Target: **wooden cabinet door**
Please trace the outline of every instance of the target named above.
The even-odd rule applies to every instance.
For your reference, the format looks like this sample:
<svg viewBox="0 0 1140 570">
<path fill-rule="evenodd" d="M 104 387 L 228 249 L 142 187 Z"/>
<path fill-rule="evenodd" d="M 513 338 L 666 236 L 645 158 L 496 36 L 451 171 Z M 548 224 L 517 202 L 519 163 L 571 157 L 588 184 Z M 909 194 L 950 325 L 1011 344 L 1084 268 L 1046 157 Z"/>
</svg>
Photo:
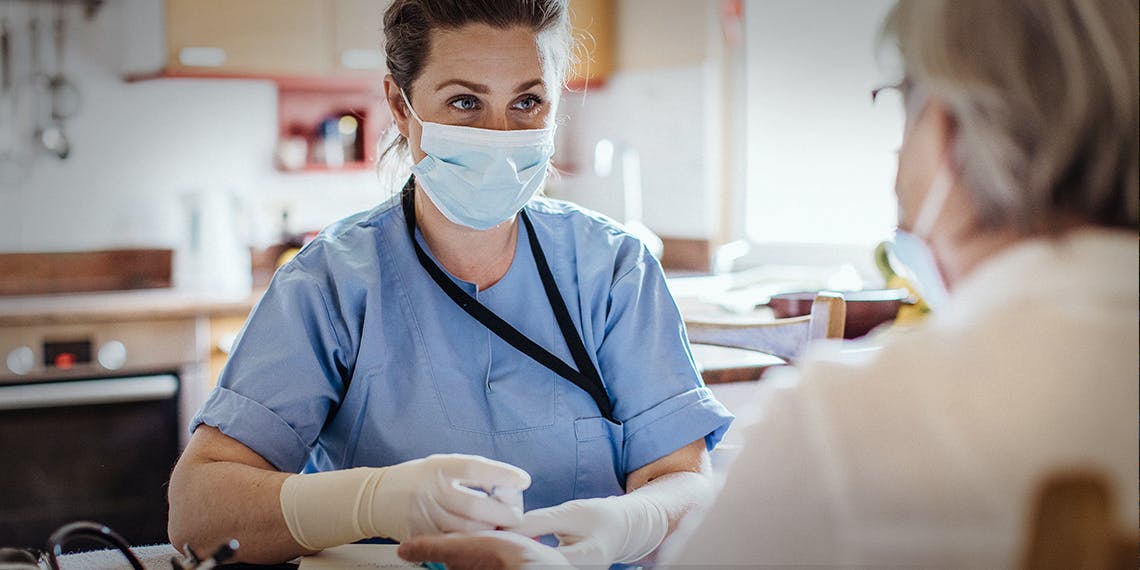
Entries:
<svg viewBox="0 0 1140 570">
<path fill-rule="evenodd" d="M 207 390 L 212 389 L 216 384 L 219 376 L 232 350 L 235 339 L 247 319 L 247 315 L 241 314 L 228 314 L 209 316 L 209 330 L 210 344 L 208 374 L 205 385 Z"/>
<path fill-rule="evenodd" d="M 383 75 L 386 71 L 385 58 L 382 48 L 383 12 L 389 3 L 373 0 L 333 0 L 330 4 L 330 24 L 331 45 L 328 68 L 338 73 Z"/>
<path fill-rule="evenodd" d="M 616 40 L 616 6 L 614 0 L 570 0 L 569 5 L 578 62 L 571 67 L 568 80 L 572 88 L 603 81 L 614 69 L 614 52 Z"/>
<path fill-rule="evenodd" d="M 174 71 L 217 73 L 287 75 L 319 74 L 327 70 L 327 7 L 324 0 L 167 0 L 168 69 Z"/>
</svg>

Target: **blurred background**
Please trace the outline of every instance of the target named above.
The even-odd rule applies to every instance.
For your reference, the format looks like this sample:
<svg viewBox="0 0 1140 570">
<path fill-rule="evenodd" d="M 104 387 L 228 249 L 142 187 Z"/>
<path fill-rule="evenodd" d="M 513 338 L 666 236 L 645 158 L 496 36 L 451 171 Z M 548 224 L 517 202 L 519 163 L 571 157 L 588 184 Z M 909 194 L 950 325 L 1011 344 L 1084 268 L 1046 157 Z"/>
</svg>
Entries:
<svg viewBox="0 0 1140 570">
<path fill-rule="evenodd" d="M 0 94 L 0 252 L 82 251 L 137 247 L 185 250 L 191 246 L 194 215 L 206 216 L 212 242 L 264 248 L 380 202 L 392 192 L 392 184 L 373 164 L 390 118 L 378 96 L 384 65 L 379 32 L 384 2 L 376 0 L 104 1 L 3 0 L 0 19 L 4 31 L 3 90 Z M 875 278 L 868 253 L 895 223 L 891 187 L 901 114 L 892 104 L 871 106 L 869 90 L 898 76 L 874 40 L 887 0 L 607 0 L 572 0 L 583 58 L 562 101 L 557 162 L 564 175 L 550 182 L 548 194 L 593 208 L 621 221 L 638 220 L 665 240 L 664 265 L 678 270 L 712 271 L 719 251 L 722 270 L 773 263 L 851 264 L 862 278 Z"/>
<path fill-rule="evenodd" d="M 186 423 L 210 391 L 247 316 L 278 267 L 323 226 L 388 199 L 404 181 L 375 165 L 391 119 L 381 96 L 384 60 L 380 45 L 382 0 L 0 0 L 0 457 L 11 458 L 0 474 L 0 545 L 40 546 L 54 527 L 83 517 L 106 523 L 137 544 L 165 542 L 165 490 L 171 467 L 187 438 Z M 885 276 L 872 253 L 895 225 L 893 179 L 903 108 L 897 101 L 871 102 L 870 91 L 901 77 L 889 50 L 878 49 L 876 37 L 888 0 L 569 0 L 581 52 L 558 111 L 556 167 L 546 194 L 582 204 L 626 224 L 658 253 L 686 322 L 708 318 L 773 318 L 765 306 L 773 293 L 826 288 L 850 291 L 884 286 Z M 708 352 L 694 356 L 710 384 L 718 370 L 751 380 L 779 358 Z"/>
</svg>

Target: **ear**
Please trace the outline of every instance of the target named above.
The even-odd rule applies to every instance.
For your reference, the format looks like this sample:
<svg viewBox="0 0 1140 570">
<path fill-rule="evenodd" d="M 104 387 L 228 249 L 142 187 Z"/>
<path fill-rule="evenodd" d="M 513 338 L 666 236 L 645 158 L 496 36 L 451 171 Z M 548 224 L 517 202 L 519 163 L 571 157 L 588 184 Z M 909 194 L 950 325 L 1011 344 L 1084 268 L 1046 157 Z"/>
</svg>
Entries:
<svg viewBox="0 0 1140 570">
<path fill-rule="evenodd" d="M 925 111 L 931 115 L 926 118 L 930 123 L 932 142 L 936 156 L 942 157 L 949 164 L 953 164 L 953 150 L 956 143 L 958 127 L 957 121 L 951 109 L 939 99 L 935 98 L 930 101 Z"/>
<path fill-rule="evenodd" d="M 409 136 L 408 124 L 410 117 L 399 88 L 391 74 L 387 74 L 384 79 L 384 88 L 386 100 L 395 123 L 400 133 L 406 138 Z"/>
</svg>

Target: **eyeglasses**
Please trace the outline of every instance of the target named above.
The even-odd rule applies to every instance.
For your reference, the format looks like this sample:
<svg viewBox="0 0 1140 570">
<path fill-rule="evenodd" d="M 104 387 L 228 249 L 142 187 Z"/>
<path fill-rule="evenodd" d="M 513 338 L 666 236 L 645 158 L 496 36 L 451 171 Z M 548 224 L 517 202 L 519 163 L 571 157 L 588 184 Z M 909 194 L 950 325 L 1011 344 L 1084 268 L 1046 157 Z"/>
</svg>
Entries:
<svg viewBox="0 0 1140 570">
<path fill-rule="evenodd" d="M 904 76 L 904 78 L 897 82 L 892 84 L 880 86 L 871 90 L 871 98 L 873 105 L 877 102 L 883 92 L 896 91 L 905 103 L 907 100 L 913 88 L 913 83 L 910 78 Z"/>
<path fill-rule="evenodd" d="M 896 109 L 900 109 L 904 112 L 903 125 L 908 124 L 916 115 L 926 98 L 927 92 L 913 82 L 909 76 L 905 76 L 896 83 L 875 88 L 871 92 L 872 105 L 878 107 L 885 106 L 879 100 L 888 98 L 888 94 L 893 94 L 898 101 Z"/>
</svg>

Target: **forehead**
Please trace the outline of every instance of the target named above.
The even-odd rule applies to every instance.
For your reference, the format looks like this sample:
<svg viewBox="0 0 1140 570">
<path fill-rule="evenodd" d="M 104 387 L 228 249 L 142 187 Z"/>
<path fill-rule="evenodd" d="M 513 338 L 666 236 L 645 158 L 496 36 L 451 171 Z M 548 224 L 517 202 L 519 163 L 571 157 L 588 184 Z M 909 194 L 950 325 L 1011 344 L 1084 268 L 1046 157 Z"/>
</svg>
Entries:
<svg viewBox="0 0 1140 570">
<path fill-rule="evenodd" d="M 429 53 L 421 74 L 421 79 L 447 79 L 458 78 L 486 84 L 505 83 L 518 83 L 520 79 L 542 78 L 544 72 L 536 33 L 527 27 L 521 26 L 497 28 L 484 24 L 469 24 L 459 28 L 435 30 L 431 34 Z"/>
</svg>

